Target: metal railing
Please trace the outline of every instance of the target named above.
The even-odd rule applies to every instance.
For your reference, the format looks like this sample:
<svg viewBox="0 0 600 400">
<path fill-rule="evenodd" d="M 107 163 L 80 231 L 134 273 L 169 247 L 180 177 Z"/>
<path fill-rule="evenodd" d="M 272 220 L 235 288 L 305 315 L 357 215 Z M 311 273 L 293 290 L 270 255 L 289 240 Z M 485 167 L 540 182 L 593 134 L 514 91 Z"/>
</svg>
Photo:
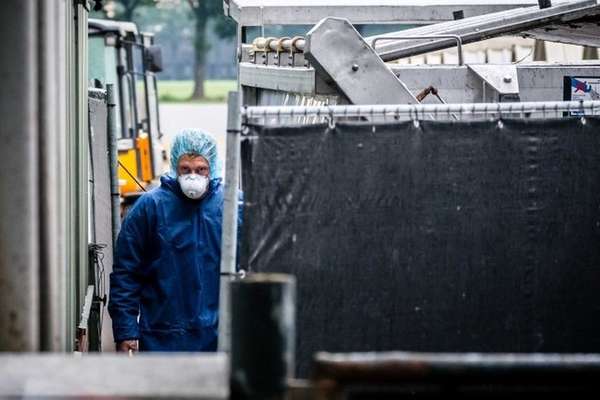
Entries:
<svg viewBox="0 0 600 400">
<path fill-rule="evenodd" d="M 440 34 L 438 35 L 432 35 L 410 36 L 400 36 L 396 35 L 392 36 L 383 36 L 377 37 L 371 41 L 371 45 L 374 50 L 376 49 L 376 44 L 380 41 L 390 41 L 403 40 L 407 41 L 412 40 L 421 40 L 452 39 L 456 42 L 458 58 L 458 65 L 460 66 L 464 65 L 463 49 L 461 37 L 459 35 L 449 34 Z"/>
<path fill-rule="evenodd" d="M 487 103 L 426 104 L 374 105 L 343 105 L 321 106 L 257 106 L 243 107 L 240 112 L 244 122 L 257 118 L 272 118 L 279 119 L 301 117 L 321 117 L 331 119 L 358 118 L 391 117 L 414 119 L 434 119 L 454 116 L 468 116 L 519 117 L 530 117 L 533 113 L 540 117 L 560 117 L 565 113 L 578 116 L 600 114 L 600 101 L 561 101 L 539 102 Z"/>
</svg>

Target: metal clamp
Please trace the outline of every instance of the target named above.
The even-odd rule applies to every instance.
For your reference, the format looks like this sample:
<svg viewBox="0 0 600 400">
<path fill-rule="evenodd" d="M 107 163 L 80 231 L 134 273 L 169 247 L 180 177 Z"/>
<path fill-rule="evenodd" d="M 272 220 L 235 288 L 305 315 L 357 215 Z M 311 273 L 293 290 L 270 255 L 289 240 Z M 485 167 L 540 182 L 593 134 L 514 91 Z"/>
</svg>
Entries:
<svg viewBox="0 0 600 400">
<path fill-rule="evenodd" d="M 220 276 L 225 276 L 237 279 L 243 279 L 245 278 L 247 274 L 245 270 L 241 269 L 239 271 L 235 272 L 222 272 L 221 271 Z"/>
<path fill-rule="evenodd" d="M 462 47 L 462 39 L 459 35 L 445 34 L 443 35 L 435 35 L 413 36 L 383 36 L 373 39 L 371 45 L 374 50 L 376 46 L 376 43 L 382 40 L 411 40 L 434 39 L 453 39 L 457 42 L 458 64 L 460 66 L 464 65 L 464 61 Z"/>
</svg>

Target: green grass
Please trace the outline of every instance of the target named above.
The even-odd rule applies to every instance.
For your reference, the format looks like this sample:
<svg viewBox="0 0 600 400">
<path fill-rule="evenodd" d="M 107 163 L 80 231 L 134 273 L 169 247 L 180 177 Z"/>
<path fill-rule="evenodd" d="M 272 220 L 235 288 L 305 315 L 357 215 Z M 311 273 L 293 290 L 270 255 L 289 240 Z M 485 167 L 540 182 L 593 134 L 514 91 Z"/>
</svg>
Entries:
<svg viewBox="0 0 600 400">
<path fill-rule="evenodd" d="M 159 100 L 162 102 L 191 102 L 190 98 L 193 91 L 193 81 L 160 81 L 159 79 L 158 84 Z M 228 92 L 237 89 L 237 84 L 235 80 L 209 80 L 205 82 L 205 97 L 200 100 L 194 100 L 194 102 L 226 102 Z"/>
</svg>

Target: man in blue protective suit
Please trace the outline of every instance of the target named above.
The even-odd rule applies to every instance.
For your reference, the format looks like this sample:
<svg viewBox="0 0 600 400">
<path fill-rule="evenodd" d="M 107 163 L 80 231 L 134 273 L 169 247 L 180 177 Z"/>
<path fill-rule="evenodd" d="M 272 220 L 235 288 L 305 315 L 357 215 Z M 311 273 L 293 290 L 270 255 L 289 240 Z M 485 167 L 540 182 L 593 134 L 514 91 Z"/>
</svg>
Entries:
<svg viewBox="0 0 600 400">
<path fill-rule="evenodd" d="M 118 237 L 114 266 L 111 280 L 109 311 L 113 322 L 113 332 L 118 351 L 215 351 L 217 347 L 221 233 L 223 201 L 223 190 L 219 173 L 216 145 L 212 137 L 197 130 L 184 130 L 174 138 L 171 150 L 171 173 L 161 177 L 161 185 L 140 197 L 125 219 Z"/>
</svg>

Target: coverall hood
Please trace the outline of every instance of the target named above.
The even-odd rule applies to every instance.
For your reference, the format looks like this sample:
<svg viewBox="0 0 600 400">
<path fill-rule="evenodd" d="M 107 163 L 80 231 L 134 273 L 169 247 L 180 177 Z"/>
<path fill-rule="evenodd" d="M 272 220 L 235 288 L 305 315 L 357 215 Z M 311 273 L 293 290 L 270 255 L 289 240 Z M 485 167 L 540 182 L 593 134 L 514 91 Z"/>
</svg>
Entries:
<svg viewBox="0 0 600 400">
<path fill-rule="evenodd" d="M 172 142 L 170 156 L 171 171 L 170 174 L 173 178 L 177 176 L 177 166 L 180 159 L 183 155 L 190 154 L 194 154 L 199 155 L 205 158 L 209 164 L 210 172 L 210 178 L 212 179 L 221 177 L 221 167 L 217 152 L 217 147 L 214 138 L 209 134 L 197 129 L 184 129 L 175 136 Z"/>
</svg>

